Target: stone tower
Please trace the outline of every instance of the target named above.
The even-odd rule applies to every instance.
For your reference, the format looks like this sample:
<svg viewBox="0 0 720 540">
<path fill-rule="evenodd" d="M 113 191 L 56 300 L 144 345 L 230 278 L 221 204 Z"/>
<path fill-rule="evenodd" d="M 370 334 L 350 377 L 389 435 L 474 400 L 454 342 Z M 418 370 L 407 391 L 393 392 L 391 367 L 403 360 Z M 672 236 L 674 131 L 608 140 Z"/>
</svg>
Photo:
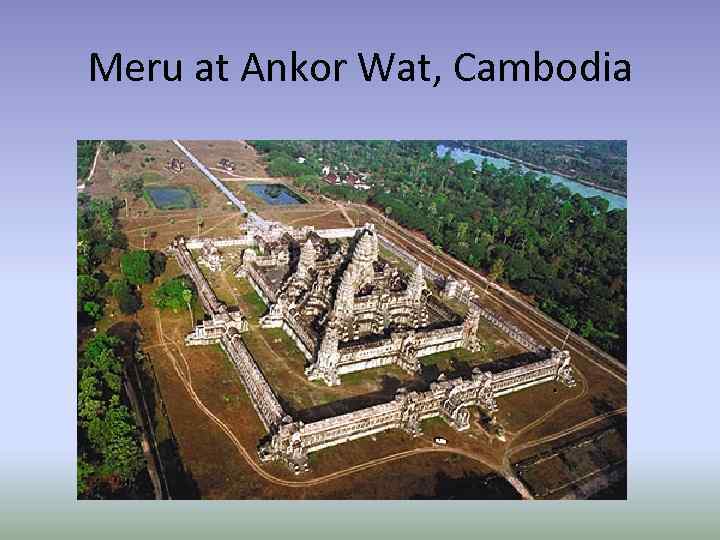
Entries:
<svg viewBox="0 0 720 540">
<path fill-rule="evenodd" d="M 373 263 L 378 260 L 379 252 L 378 237 L 372 229 L 364 229 L 361 236 L 356 245 L 353 253 L 351 265 L 355 270 L 357 285 L 358 288 L 372 280 L 374 272 Z"/>
<path fill-rule="evenodd" d="M 479 349 L 480 344 L 477 335 L 480 318 L 480 313 L 478 309 L 471 307 L 467 314 L 463 323 L 463 339 L 465 348 L 471 351 L 475 351 Z"/>
<path fill-rule="evenodd" d="M 351 264 L 344 272 L 337 290 L 334 308 L 335 315 L 342 320 L 353 314 L 354 306 L 354 299 L 356 287 L 354 272 Z"/>
<path fill-rule="evenodd" d="M 304 245 L 301 247 L 301 251 L 297 271 L 297 275 L 299 278 L 303 278 L 307 277 L 311 269 L 315 268 L 317 260 L 317 252 L 311 240 L 308 238 Z"/>
<path fill-rule="evenodd" d="M 423 291 L 427 289 L 427 285 L 424 276 L 422 267 L 419 262 L 408 282 L 407 291 L 408 297 L 412 299 L 415 302 L 419 302 L 421 299 Z"/>
<path fill-rule="evenodd" d="M 334 321 L 331 320 L 328 324 L 326 331 L 318 351 L 316 362 L 306 370 L 309 380 L 322 380 L 330 386 L 340 385 L 340 380 L 337 371 L 337 366 L 339 358 L 338 347 L 339 337 Z"/>
</svg>

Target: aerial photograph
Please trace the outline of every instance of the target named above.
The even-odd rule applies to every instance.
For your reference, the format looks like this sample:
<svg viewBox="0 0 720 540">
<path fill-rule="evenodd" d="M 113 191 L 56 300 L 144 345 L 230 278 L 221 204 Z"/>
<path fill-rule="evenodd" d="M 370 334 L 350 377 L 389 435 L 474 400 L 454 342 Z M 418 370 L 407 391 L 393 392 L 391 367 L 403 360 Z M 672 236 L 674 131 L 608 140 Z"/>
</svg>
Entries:
<svg viewBox="0 0 720 540">
<path fill-rule="evenodd" d="M 77 150 L 77 499 L 90 499 L 408 499 L 568 499 L 627 499 L 627 141 L 617 140 L 236 140 L 78 140 Z"/>
</svg>

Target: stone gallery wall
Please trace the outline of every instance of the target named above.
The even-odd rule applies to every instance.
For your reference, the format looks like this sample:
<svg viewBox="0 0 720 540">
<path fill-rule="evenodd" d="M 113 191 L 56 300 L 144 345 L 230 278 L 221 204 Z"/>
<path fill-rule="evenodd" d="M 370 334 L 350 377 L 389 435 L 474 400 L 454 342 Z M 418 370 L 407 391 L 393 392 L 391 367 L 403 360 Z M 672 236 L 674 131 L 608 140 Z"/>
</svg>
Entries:
<svg viewBox="0 0 720 540">
<path fill-rule="evenodd" d="M 574 385 L 568 353 L 555 350 L 548 359 L 538 361 L 525 366 L 495 373 L 484 372 L 476 368 L 470 380 L 460 378 L 435 382 L 427 392 L 408 392 L 400 391 L 393 401 L 311 423 L 293 422 L 284 424 L 260 450 L 261 458 L 268 460 L 282 460 L 297 472 L 307 469 L 307 458 L 308 454 L 322 449 L 391 429 L 402 429 L 412 434 L 421 433 L 420 420 L 439 416 L 460 432 L 469 428 L 469 406 L 479 406 L 491 413 L 497 409 L 496 397 L 550 381 L 557 381 L 569 386 Z"/>
<path fill-rule="evenodd" d="M 461 378 L 446 380 L 442 377 L 425 392 L 400 392 L 389 402 L 307 424 L 295 420 L 284 411 L 270 385 L 243 342 L 240 327 L 228 325 L 219 339 L 219 343 L 234 365 L 257 413 L 269 434 L 268 441 L 258 448 L 262 460 L 281 460 L 297 473 L 306 470 L 308 454 L 331 446 L 391 429 L 403 429 L 415 435 L 420 432 L 420 421 L 426 418 L 441 417 L 457 430 L 469 428 L 469 406 L 479 406 L 491 413 L 497 409 L 495 397 L 550 381 L 557 381 L 570 386 L 574 384 L 569 353 L 540 347 L 518 330 L 486 310 L 482 315 L 530 350 L 543 354 L 544 358 L 521 367 L 492 373 L 474 369 L 472 379 Z M 183 270 L 195 282 L 205 311 L 216 320 L 229 320 L 227 307 L 219 301 L 190 254 L 184 240 L 178 238 L 169 249 Z M 338 349 L 340 372 L 355 365 L 397 356 L 408 341 L 400 335 L 369 347 L 349 347 Z M 467 322 L 460 325 L 426 331 L 420 338 L 412 330 L 413 354 L 419 356 L 456 347 L 459 340 L 466 340 Z M 248 277 L 264 301 L 271 303 L 272 289 L 264 280 L 261 273 L 248 268 Z M 293 328 L 285 328 L 301 344 L 311 341 L 311 336 L 299 336 Z M 274 235 L 278 228 L 266 221 L 264 227 Z M 316 352 L 314 347 L 305 347 L 305 353 L 314 356 Z"/>
</svg>

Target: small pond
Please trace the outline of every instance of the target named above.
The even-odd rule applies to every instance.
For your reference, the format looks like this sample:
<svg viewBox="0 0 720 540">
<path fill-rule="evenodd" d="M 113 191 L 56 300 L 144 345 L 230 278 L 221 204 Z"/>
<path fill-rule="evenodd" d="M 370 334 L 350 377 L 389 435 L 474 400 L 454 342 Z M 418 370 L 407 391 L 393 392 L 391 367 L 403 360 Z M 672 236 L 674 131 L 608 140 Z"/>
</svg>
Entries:
<svg viewBox="0 0 720 540">
<path fill-rule="evenodd" d="M 252 193 L 260 198 L 266 203 L 272 205 L 287 205 L 306 204 L 306 202 L 301 196 L 289 189 L 286 185 L 278 183 L 252 183 L 247 185 L 247 189 Z"/>
<path fill-rule="evenodd" d="M 192 208 L 197 207 L 197 202 L 194 197 L 192 192 L 189 188 L 181 187 L 158 186 L 146 187 L 145 191 L 149 199 L 156 208 L 164 210 L 172 210 Z"/>
</svg>

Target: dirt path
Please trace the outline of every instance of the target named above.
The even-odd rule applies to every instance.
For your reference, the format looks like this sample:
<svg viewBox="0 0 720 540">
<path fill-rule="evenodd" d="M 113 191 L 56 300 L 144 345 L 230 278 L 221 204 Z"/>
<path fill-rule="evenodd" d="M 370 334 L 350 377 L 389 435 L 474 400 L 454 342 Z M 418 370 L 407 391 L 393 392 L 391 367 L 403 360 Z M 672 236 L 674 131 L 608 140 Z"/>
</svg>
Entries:
<svg viewBox="0 0 720 540">
<path fill-rule="evenodd" d="M 350 227 L 355 227 L 354 221 L 350 218 L 344 205 L 343 205 L 339 203 L 335 203 L 336 205 L 339 209 L 348 223 Z"/>
<path fill-rule="evenodd" d="M 177 227 L 178 224 L 193 223 L 197 223 L 197 217 L 193 217 L 191 218 L 185 218 L 177 219 L 173 222 L 168 221 L 164 223 L 152 224 L 132 229 L 125 229 L 124 231 L 126 235 L 141 232 L 146 229 L 151 230 L 156 230 L 171 227 Z M 202 237 L 211 231 L 225 224 L 229 219 L 242 217 L 236 214 L 230 215 L 216 213 L 204 216 L 204 219 L 213 219 L 222 214 L 222 218 L 216 223 L 207 229 L 204 229 L 201 233 L 200 237 Z M 172 219 L 172 216 L 167 216 L 171 219 Z M 121 218 L 122 220 L 127 218 Z"/>
<path fill-rule="evenodd" d="M 624 407 L 595 416 L 566 429 L 560 431 L 522 444 L 509 449 L 508 458 L 521 451 L 526 450 L 545 443 L 553 441 L 581 430 L 612 417 L 626 414 L 628 407 Z"/>
<path fill-rule="evenodd" d="M 229 170 L 217 167 L 207 167 L 209 170 L 221 172 L 221 173 L 229 175 L 232 177 L 236 178 L 240 178 L 240 176 L 233 172 Z M 221 179 L 225 181 L 229 179 L 223 178 Z"/>
<path fill-rule="evenodd" d="M 198 237 L 202 237 L 206 235 L 220 226 L 224 224 L 231 219 L 239 217 L 235 215 L 230 215 L 220 220 L 219 222 L 207 229 L 203 229 L 201 233 Z"/>
<path fill-rule="evenodd" d="M 510 460 L 511 456 L 515 453 L 513 443 L 522 435 L 545 421 L 559 410 L 567 405 L 584 397 L 587 395 L 589 386 L 586 377 L 576 368 L 573 370 L 580 379 L 582 383 L 582 389 L 580 393 L 574 396 L 568 398 L 558 403 L 540 417 L 531 422 L 512 434 L 507 441 L 507 447 L 503 455 L 503 467 L 508 471 L 513 471 Z"/>
<path fill-rule="evenodd" d="M 211 170 L 222 172 L 231 176 L 227 177 L 223 177 L 220 179 L 224 182 L 249 182 L 272 183 L 281 183 L 283 179 L 272 177 L 244 176 L 233 172 L 218 168 L 208 167 Z"/>
<path fill-rule="evenodd" d="M 313 215 L 305 217 L 297 218 L 293 220 L 289 221 L 289 224 L 294 225 L 299 223 L 299 222 L 316 219 L 321 218 L 333 213 L 335 210 L 333 209 L 317 215 Z"/>
<path fill-rule="evenodd" d="M 579 370 L 575 369 L 576 374 L 582 379 L 583 388 L 582 392 L 575 396 L 562 401 L 536 420 L 524 426 L 512 435 L 508 442 L 508 446 L 503 455 L 503 469 L 505 477 L 510 481 L 518 492 L 523 493 L 523 489 L 531 499 L 533 498 L 523 482 L 515 475 L 511 461 L 512 456 L 519 452 L 556 440 L 581 430 L 614 416 L 626 413 L 627 408 L 624 407 L 595 416 L 555 433 L 541 437 L 513 446 L 512 443 L 529 430 L 539 425 L 562 408 L 573 402 L 582 398 L 587 394 L 589 386 L 587 380 Z M 583 477 L 573 480 L 563 487 L 578 483 L 602 472 L 605 468 L 594 471 Z M 563 488 L 557 488 L 545 494 L 552 494 Z"/>
<path fill-rule="evenodd" d="M 139 232 L 146 228 L 157 229 L 167 227 L 176 227 L 178 224 L 191 222 L 196 223 L 197 217 L 188 218 L 176 219 L 172 223 L 169 221 L 165 223 L 161 223 L 156 225 L 148 225 L 132 229 L 124 229 L 125 234 L 130 233 Z M 214 217 L 219 214 L 213 214 L 208 216 L 204 216 L 205 220 L 210 217 Z M 150 216 L 150 219 L 154 219 L 158 216 Z M 136 222 L 137 219 L 138 218 L 129 218 Z M 173 219 L 173 216 L 168 216 L 169 219 Z M 121 220 L 125 220 L 128 218 L 121 218 Z"/>
<path fill-rule="evenodd" d="M 617 462 L 609 464 L 605 466 L 584 475 L 578 478 L 546 491 L 543 495 L 545 497 L 556 493 L 572 486 L 577 486 L 577 485 L 587 481 L 608 470 L 616 467 L 621 464 L 627 462 L 624 459 Z"/>
</svg>

